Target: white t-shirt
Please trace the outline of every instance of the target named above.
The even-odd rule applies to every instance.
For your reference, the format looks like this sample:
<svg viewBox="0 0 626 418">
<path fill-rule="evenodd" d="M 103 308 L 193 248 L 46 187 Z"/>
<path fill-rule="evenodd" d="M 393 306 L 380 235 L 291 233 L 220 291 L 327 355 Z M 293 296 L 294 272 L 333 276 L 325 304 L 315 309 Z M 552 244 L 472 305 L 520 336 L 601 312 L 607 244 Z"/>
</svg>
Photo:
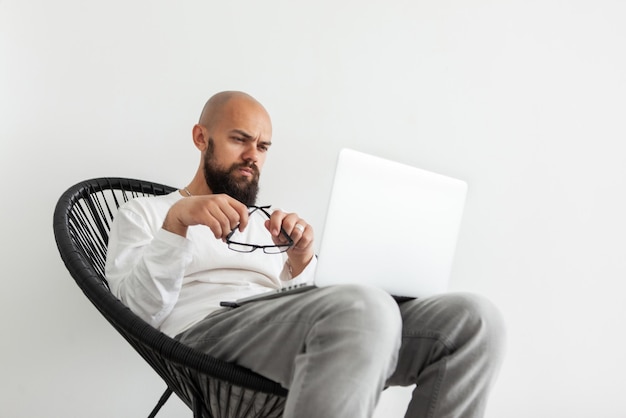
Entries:
<svg viewBox="0 0 626 418">
<path fill-rule="evenodd" d="M 290 275 L 285 254 L 266 254 L 260 249 L 250 253 L 241 253 L 230 250 L 225 242 L 216 238 L 207 226 L 189 226 L 186 238 L 162 229 L 163 221 L 170 207 L 183 196 L 177 191 L 165 196 L 136 198 L 121 206 L 111 227 L 105 270 L 106 277 L 113 294 L 145 321 L 170 336 L 175 336 L 193 325 L 220 307 L 220 301 L 230 301 L 286 286 L 313 281 L 316 259 L 312 260 L 303 272 L 293 279 Z M 262 238 L 266 240 L 269 235 L 261 216 L 251 216 L 247 228 L 237 237 L 242 243 L 257 243 Z"/>
</svg>

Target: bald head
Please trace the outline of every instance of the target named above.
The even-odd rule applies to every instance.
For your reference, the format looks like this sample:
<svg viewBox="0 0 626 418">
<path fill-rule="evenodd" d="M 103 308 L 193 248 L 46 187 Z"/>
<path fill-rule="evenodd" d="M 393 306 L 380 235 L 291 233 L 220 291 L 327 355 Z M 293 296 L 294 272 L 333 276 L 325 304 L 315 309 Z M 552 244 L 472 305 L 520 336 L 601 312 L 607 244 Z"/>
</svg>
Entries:
<svg viewBox="0 0 626 418">
<path fill-rule="evenodd" d="M 266 115 L 269 120 L 269 115 L 263 106 L 258 101 L 248 94 L 240 91 L 223 91 L 212 96 L 206 103 L 203 109 L 198 123 L 210 129 L 212 129 L 219 120 L 223 117 L 225 112 L 235 106 L 239 106 L 243 105 L 249 107 L 256 108 Z"/>
</svg>

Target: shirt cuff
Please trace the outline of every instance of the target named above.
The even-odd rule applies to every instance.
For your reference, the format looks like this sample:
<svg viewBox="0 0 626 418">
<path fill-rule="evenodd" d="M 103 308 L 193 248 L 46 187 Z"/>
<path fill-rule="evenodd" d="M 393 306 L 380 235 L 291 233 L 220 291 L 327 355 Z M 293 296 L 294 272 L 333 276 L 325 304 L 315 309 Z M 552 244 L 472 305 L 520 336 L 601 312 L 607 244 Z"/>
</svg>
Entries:
<svg viewBox="0 0 626 418">
<path fill-rule="evenodd" d="M 317 261 L 317 256 L 315 255 L 300 274 L 294 277 L 292 277 L 289 264 L 286 261 L 282 272 L 280 276 L 283 286 L 289 286 L 304 283 L 308 283 L 312 284 L 314 280 L 315 273 Z"/>
<path fill-rule="evenodd" d="M 154 239 L 167 245 L 173 247 L 180 249 L 184 251 L 190 251 L 192 247 L 191 241 L 185 237 L 179 235 L 161 228 L 162 229 L 158 230 L 154 237 Z"/>
</svg>

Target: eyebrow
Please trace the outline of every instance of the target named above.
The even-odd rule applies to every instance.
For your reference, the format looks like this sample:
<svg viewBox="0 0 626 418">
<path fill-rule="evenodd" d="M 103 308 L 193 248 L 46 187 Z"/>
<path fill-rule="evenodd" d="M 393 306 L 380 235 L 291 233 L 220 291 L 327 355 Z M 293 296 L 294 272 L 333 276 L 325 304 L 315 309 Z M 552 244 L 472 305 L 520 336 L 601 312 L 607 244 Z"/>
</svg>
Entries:
<svg viewBox="0 0 626 418">
<path fill-rule="evenodd" d="M 230 132 L 235 133 L 236 133 L 246 138 L 247 139 L 252 139 L 252 135 L 251 135 L 244 131 L 239 129 L 234 129 Z"/>
<path fill-rule="evenodd" d="M 253 136 L 246 132 L 242 130 L 238 129 L 234 129 L 230 132 L 235 133 L 236 133 L 242 136 L 248 140 L 254 139 L 253 138 Z M 272 145 L 271 141 L 259 141 L 259 143 L 264 145 L 268 146 L 268 147 Z"/>
</svg>

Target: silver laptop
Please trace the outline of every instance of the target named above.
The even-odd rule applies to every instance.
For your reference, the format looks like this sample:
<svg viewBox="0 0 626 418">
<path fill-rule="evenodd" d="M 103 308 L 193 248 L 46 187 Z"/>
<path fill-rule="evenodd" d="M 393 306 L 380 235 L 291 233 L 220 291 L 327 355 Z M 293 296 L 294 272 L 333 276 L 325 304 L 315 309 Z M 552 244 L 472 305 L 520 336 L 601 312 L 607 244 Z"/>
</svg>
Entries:
<svg viewBox="0 0 626 418">
<path fill-rule="evenodd" d="M 467 184 L 463 181 L 353 150 L 343 149 L 339 154 L 333 186 L 320 246 L 315 282 L 318 287 L 348 283 L 357 283 L 377 286 L 395 296 L 424 297 L 443 292 L 447 289 L 467 191 Z"/>
<path fill-rule="evenodd" d="M 225 306 L 237 306 L 251 301 L 278 297 L 312 288 L 342 284 L 362 284 L 380 287 L 394 296 L 420 298 L 443 292 L 447 290 L 468 185 L 463 181 L 350 149 L 342 149 L 338 157 L 334 181 L 321 240 L 314 286 L 302 285 L 269 292 L 231 302 L 221 302 Z"/>
</svg>

